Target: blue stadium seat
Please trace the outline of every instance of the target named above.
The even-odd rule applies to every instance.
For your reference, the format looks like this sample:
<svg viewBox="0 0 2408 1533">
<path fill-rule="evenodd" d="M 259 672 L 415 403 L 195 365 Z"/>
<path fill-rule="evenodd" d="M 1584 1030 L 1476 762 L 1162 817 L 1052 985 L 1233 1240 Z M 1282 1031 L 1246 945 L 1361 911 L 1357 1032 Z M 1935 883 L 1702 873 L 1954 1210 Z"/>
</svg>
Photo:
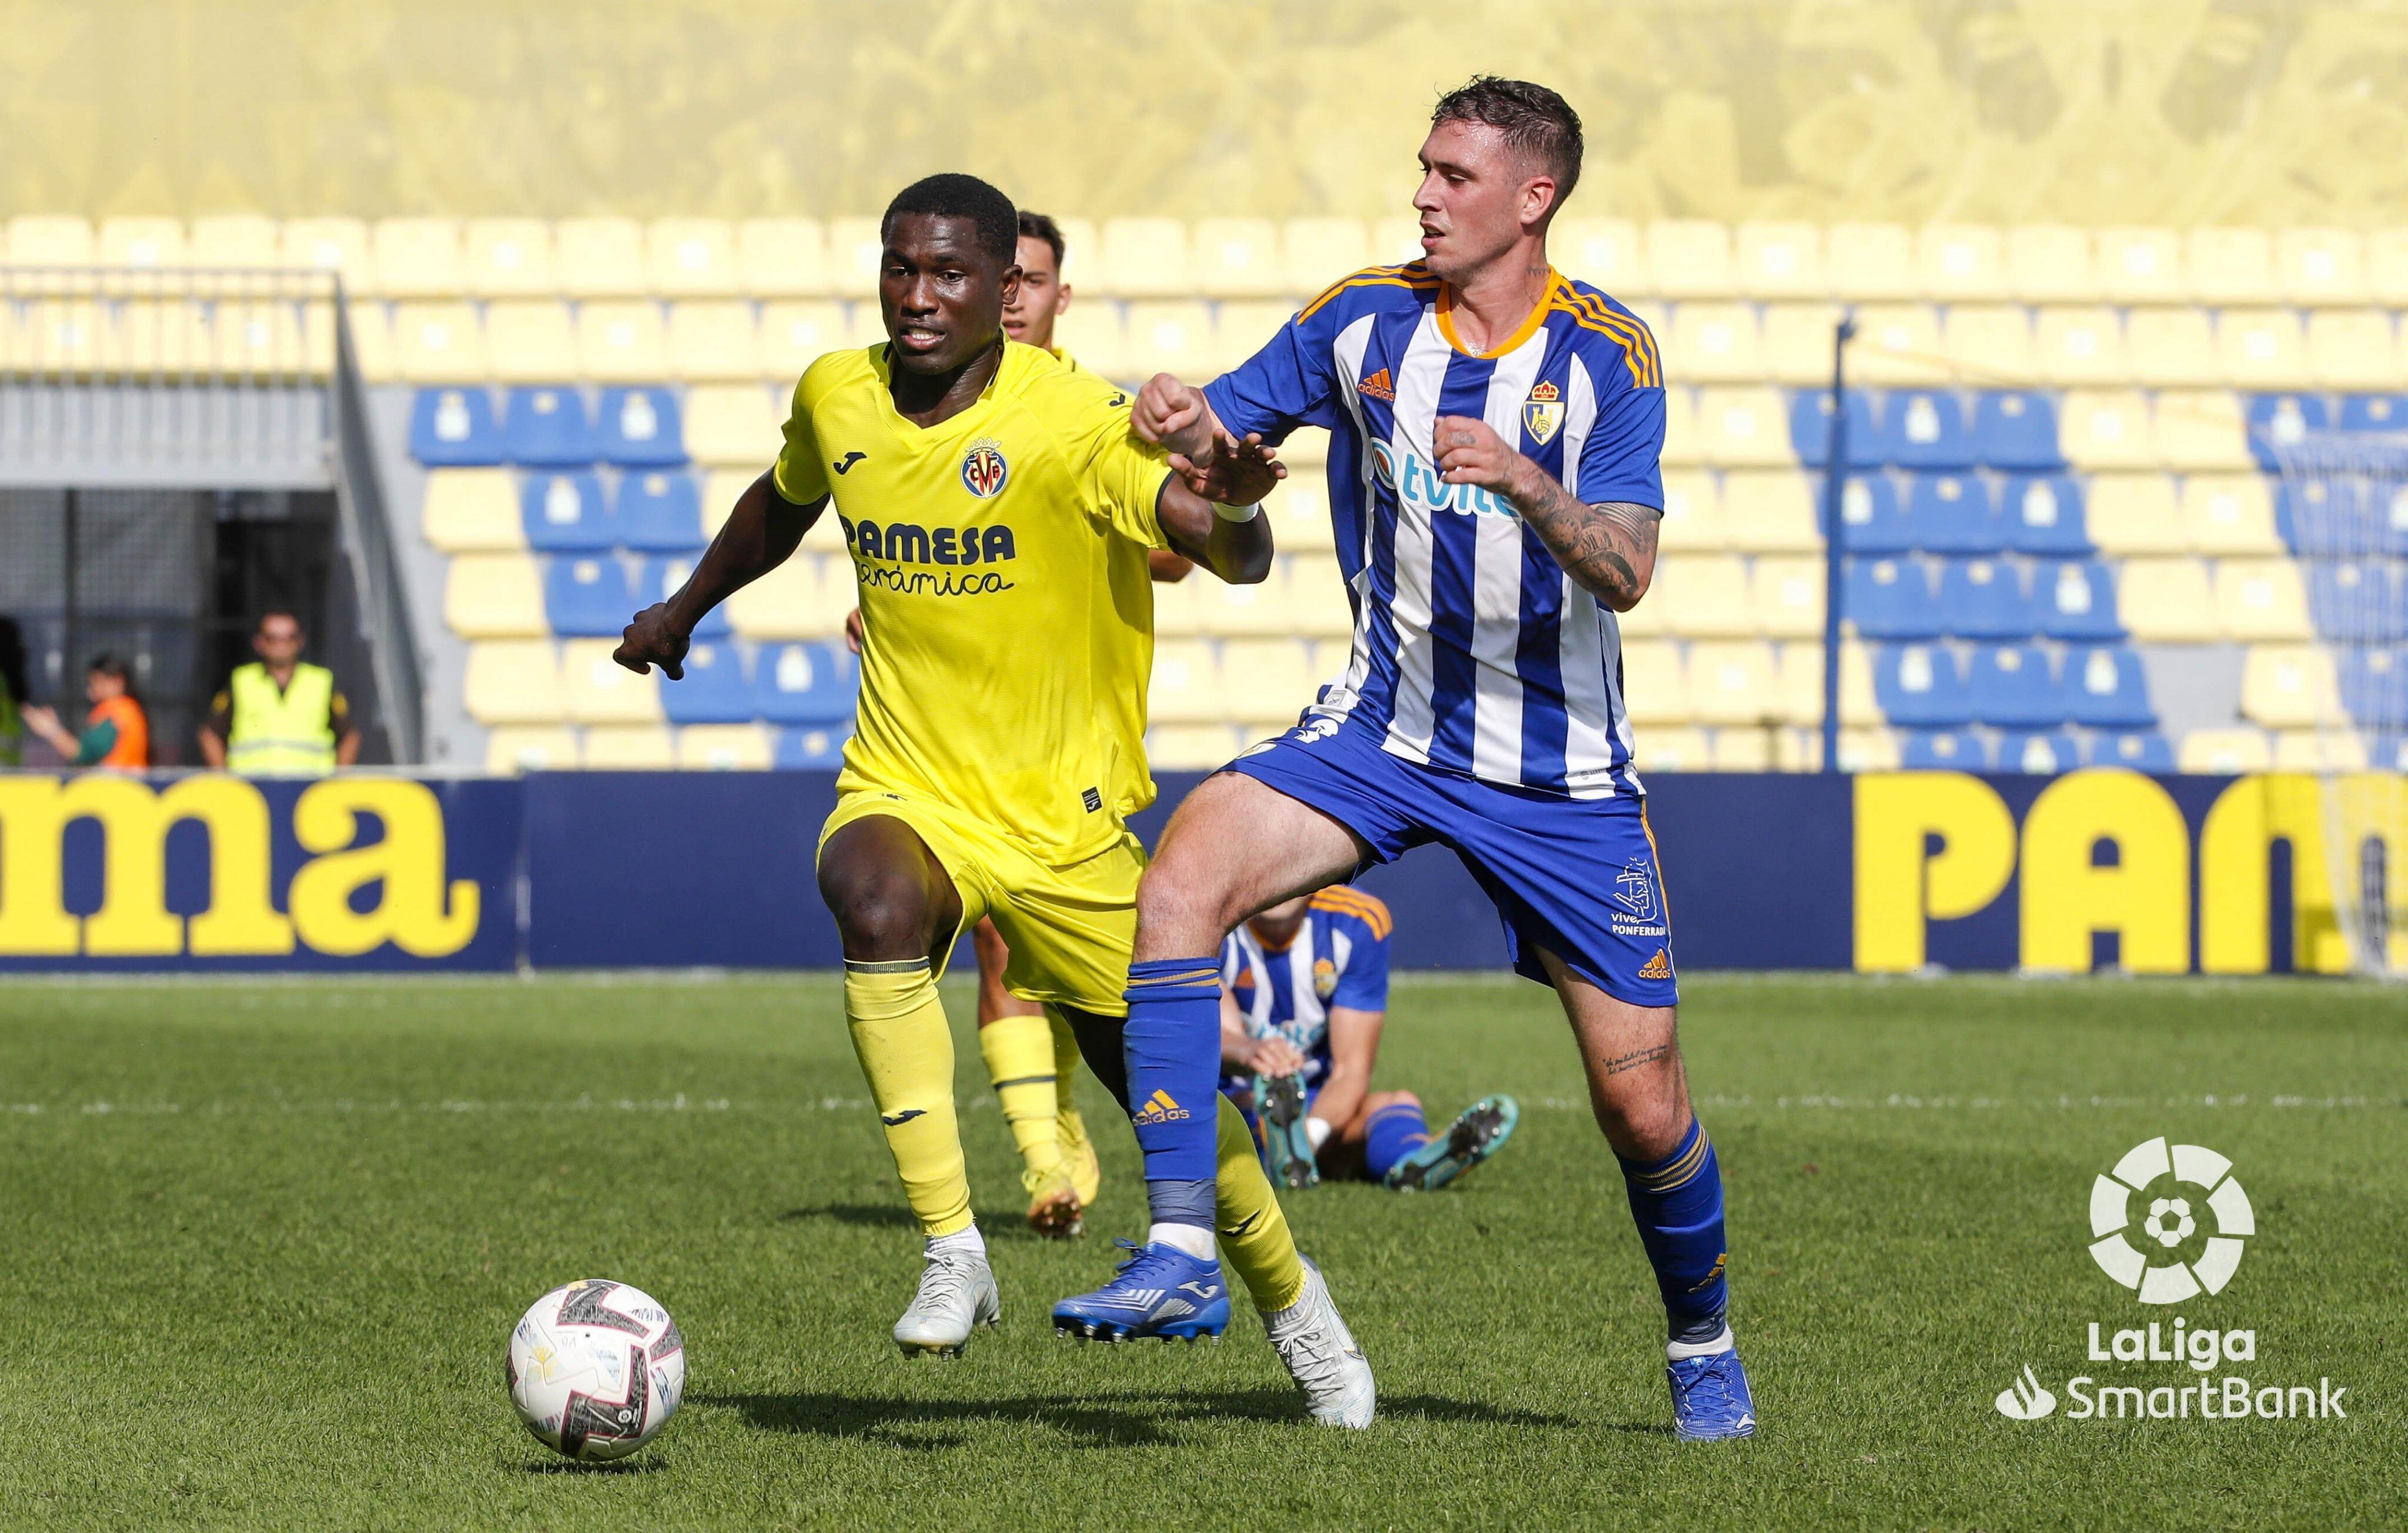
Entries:
<svg viewBox="0 0 2408 1533">
<path fill-rule="evenodd" d="M 551 560 L 545 578 L 545 606 L 553 633 L 567 638 L 619 638 L 636 609 L 623 566 L 615 556 L 606 555 L 560 556 Z"/>
<path fill-rule="evenodd" d="M 2059 468 L 2065 461 L 2059 445 L 2057 413 L 2053 398 L 2041 391 L 1985 391 L 1977 395 L 1971 435 L 1974 457 L 1986 466 L 2012 471 L 2045 471 Z"/>
<path fill-rule="evenodd" d="M 2006 529 L 1985 480 L 1976 474 L 1920 474 L 1912 480 L 1908 499 L 1908 518 L 1923 549 L 1934 552 L 1956 554 L 1991 554 L 2007 547 Z"/>
<path fill-rule="evenodd" d="M 2331 424 L 2329 406 L 2321 394 L 2289 393 L 2252 394 L 2248 400 L 2245 418 L 2249 447 L 2261 467 L 2272 469 L 2277 466 L 2276 449 L 2298 440 L 2302 432 L 2326 429 Z"/>
<path fill-rule="evenodd" d="M 1880 460 L 1904 468 L 1942 470 L 1970 467 L 1974 461 L 1971 436 L 1966 427 L 1961 403 L 1953 391 L 1935 389 L 1891 390 L 1881 413 Z"/>
<path fill-rule="evenodd" d="M 2395 561 L 2377 559 L 2313 560 L 2307 565 L 2310 611 L 2316 633 L 2323 638 L 2360 643 L 2393 641 L 2408 638 L 2408 610 L 2402 609 L 2408 595 L 2402 591 L 2401 572 Z"/>
<path fill-rule="evenodd" d="M 590 471 L 569 474 L 535 473 L 526 477 L 521 487 L 522 518 L 528 547 L 538 552 L 567 552 L 598 551 L 612 548 L 619 538 L 597 477 Z"/>
<path fill-rule="evenodd" d="M 2031 637 L 2039 626 L 2015 566 L 1999 559 L 1974 558 L 1947 561 L 1942 566 L 1938 602 L 1945 631 L 1956 637 L 1982 639 L 2022 639 Z"/>
<path fill-rule="evenodd" d="M 619 484 L 615 510 L 617 535 L 623 547 L 642 552 L 692 552 L 702 549 L 708 541 L 702 530 L 697 485 L 693 475 L 669 470 L 624 474 Z"/>
<path fill-rule="evenodd" d="M 2157 723 L 2145 672 L 2137 651 L 2121 644 L 2074 645 L 2068 646 L 2062 663 L 2062 694 L 2068 716 L 2076 724 L 2099 729 L 2128 730 L 2150 728 Z"/>
<path fill-rule="evenodd" d="M 513 387 L 509 393 L 504 431 L 508 457 L 517 465 L 538 467 L 582 467 L 596 462 L 598 451 L 582 396 L 575 388 L 565 386 Z"/>
<path fill-rule="evenodd" d="M 773 749 L 773 766 L 778 769 L 835 769 L 842 766 L 842 749 L 853 731 L 849 718 L 829 724 L 780 729 Z"/>
<path fill-rule="evenodd" d="M 2069 713 L 2045 652 L 2033 644 L 1984 646 L 1975 650 L 1968 683 L 1974 717 L 1983 723 L 2008 728 L 2048 728 L 2064 723 Z"/>
<path fill-rule="evenodd" d="M 1793 395 L 1790 417 L 1792 444 L 1801 464 L 1819 469 L 1828 462 L 1829 393 L 1828 389 L 1799 391 Z M 1879 425 L 1870 394 L 1858 389 L 1847 391 L 1848 434 L 1847 457 L 1851 467 L 1878 463 L 1881 447 Z"/>
<path fill-rule="evenodd" d="M 413 400 L 409 439 L 412 457 L 428 466 L 493 466 L 505 462 L 505 446 L 490 394 L 482 388 L 427 388 L 419 390 Z"/>
<path fill-rule="evenodd" d="M 1921 644 L 1883 646 L 1877 656 L 1875 669 L 1875 697 L 1889 723 L 1913 727 L 1954 727 L 1971 722 L 1972 703 L 1956 656 L 1944 648 Z"/>
<path fill-rule="evenodd" d="M 667 719 L 677 724 L 749 723 L 756 716 L 754 698 L 737 646 L 724 642 L 697 642 L 692 646 L 683 663 L 683 677 L 676 681 L 663 678 L 659 691 Z"/>
<path fill-rule="evenodd" d="M 1849 560 L 1842 587 L 1843 615 L 1853 622 L 1860 637 L 1880 639 L 1914 639 L 1930 638 L 1943 631 L 1942 614 L 1932 595 L 1923 562 L 1912 557 L 1872 558 Z"/>
<path fill-rule="evenodd" d="M 1917 547 L 1915 531 L 1909 522 L 1893 476 L 1877 471 L 1850 475 L 1842 490 L 1842 547 L 1847 553 L 1881 554 L 1907 552 Z M 1819 524 L 1828 483 L 1827 476 L 1813 476 L 1813 485 Z"/>
<path fill-rule="evenodd" d="M 2176 770 L 2176 759 L 2171 743 L 2163 735 L 2151 731 L 2100 733 L 2091 737 L 2086 764 L 2092 766 L 2117 766 L 2146 773 L 2172 774 Z"/>
<path fill-rule="evenodd" d="M 2106 566 L 2095 558 L 2037 561 L 2031 576 L 2031 598 L 2042 634 L 2057 639 L 2112 639 L 2122 636 L 2113 579 Z"/>
<path fill-rule="evenodd" d="M 2081 750 L 2071 734 L 2062 729 L 2032 732 L 2015 731 L 2002 734 L 1995 756 L 1998 771 L 2036 775 L 2054 775 L 2073 769 L 2082 764 Z"/>
<path fill-rule="evenodd" d="M 1979 736 L 1968 730 L 1905 731 L 1900 739 L 1900 765 L 1909 770 L 1987 771 L 1991 763 L 1987 747 Z"/>
<path fill-rule="evenodd" d="M 2376 394 L 2343 395 L 2338 421 L 2340 430 L 2394 432 L 2408 428 L 2408 394 Z"/>
<path fill-rule="evenodd" d="M 2275 509 L 2277 533 L 2295 555 L 2350 556 L 2379 551 L 2408 556 L 2408 489 L 2346 478 L 2282 481 L 2277 488 Z"/>
<path fill-rule="evenodd" d="M 2071 476 L 2060 474 L 2011 476 L 2005 482 L 2001 498 L 2001 518 L 2008 545 L 2016 552 L 2032 554 L 2081 554 L 2090 552 L 2082 493 Z"/>
<path fill-rule="evenodd" d="M 2361 723 L 2395 723 L 2408 719 L 2408 647 L 2366 648 L 2344 647 L 2338 655 L 2338 681 L 2343 706 Z"/>
<path fill-rule="evenodd" d="M 607 387 L 601 394 L 597 419 L 600 457 L 613 465 L 630 468 L 672 466 L 686 463 L 687 454 L 682 438 L 681 408 L 675 395 L 666 387 Z"/>
<path fill-rule="evenodd" d="M 691 574 L 695 556 L 689 554 L 650 556 L 643 561 L 635 591 L 636 604 L 638 608 L 669 599 Z M 698 640 L 717 640 L 728 638 L 733 633 L 724 602 L 704 616 L 696 624 L 692 637 Z"/>
<path fill-rule="evenodd" d="M 765 647 L 757 657 L 754 679 L 754 697 L 758 715 L 776 724 L 824 725 L 852 718 L 858 686 L 858 662 L 838 643 L 786 643 Z"/>
</svg>

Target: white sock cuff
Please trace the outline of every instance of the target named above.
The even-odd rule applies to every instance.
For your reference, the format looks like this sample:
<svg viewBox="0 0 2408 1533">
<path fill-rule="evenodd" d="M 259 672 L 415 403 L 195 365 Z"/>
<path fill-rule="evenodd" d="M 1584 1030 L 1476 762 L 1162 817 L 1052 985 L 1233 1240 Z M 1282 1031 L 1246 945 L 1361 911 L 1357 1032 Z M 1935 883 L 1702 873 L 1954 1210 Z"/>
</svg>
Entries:
<svg viewBox="0 0 2408 1533">
<path fill-rule="evenodd" d="M 1726 1323 L 1720 1333 L 1706 1342 L 1691 1343 L 1673 1341 L 1668 1342 L 1667 1349 L 1668 1361 L 1676 1362 L 1692 1358 L 1727 1353 L 1735 1350 L 1735 1343 L 1730 1326 Z"/>
<path fill-rule="evenodd" d="M 927 1238 L 925 1251 L 931 1256 L 941 1253 L 965 1252 L 984 1257 L 986 1250 L 982 1236 L 977 1225 L 973 1223 L 961 1230 L 944 1236 Z"/>
<path fill-rule="evenodd" d="M 1211 1261 L 1215 1255 L 1214 1233 L 1210 1227 L 1192 1225 L 1156 1222 L 1150 1225 L 1147 1244 L 1167 1244 L 1200 1261 Z"/>
</svg>

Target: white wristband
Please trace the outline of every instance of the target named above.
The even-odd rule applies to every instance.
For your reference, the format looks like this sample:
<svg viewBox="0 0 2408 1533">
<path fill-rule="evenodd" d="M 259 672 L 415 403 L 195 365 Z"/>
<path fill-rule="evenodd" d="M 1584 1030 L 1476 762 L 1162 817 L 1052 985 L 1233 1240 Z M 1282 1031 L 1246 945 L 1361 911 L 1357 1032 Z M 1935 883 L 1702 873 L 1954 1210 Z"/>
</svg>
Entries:
<svg viewBox="0 0 2408 1533">
<path fill-rule="evenodd" d="M 1330 1123 L 1316 1116 L 1309 1116 L 1305 1123 L 1306 1134 L 1312 1148 L 1317 1153 L 1334 1131 Z"/>
<path fill-rule="evenodd" d="M 1254 520 L 1259 513 L 1261 509 L 1259 503 L 1241 506 L 1233 506 L 1213 502 L 1213 510 L 1221 520 L 1234 523 L 1243 523 Z"/>
</svg>

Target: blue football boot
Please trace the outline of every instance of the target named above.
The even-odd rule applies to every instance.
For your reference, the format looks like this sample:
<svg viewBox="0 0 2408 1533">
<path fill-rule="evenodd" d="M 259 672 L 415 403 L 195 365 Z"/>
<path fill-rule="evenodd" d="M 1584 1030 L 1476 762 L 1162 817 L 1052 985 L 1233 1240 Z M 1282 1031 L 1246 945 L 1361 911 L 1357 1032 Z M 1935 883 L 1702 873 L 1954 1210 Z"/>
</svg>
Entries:
<svg viewBox="0 0 2408 1533">
<path fill-rule="evenodd" d="M 1256 1078 L 1254 1095 L 1262 1134 L 1262 1146 L 1267 1173 L 1275 1183 L 1293 1189 L 1312 1187 L 1319 1182 L 1316 1153 L 1306 1129 L 1308 1100 L 1304 1078 L 1298 1073 L 1283 1076 Z"/>
<path fill-rule="evenodd" d="M 1676 1435 L 1681 1440 L 1700 1441 L 1752 1437 L 1757 1430 L 1752 1397 L 1741 1361 L 1735 1350 L 1669 1362 L 1668 1372 L 1675 1413 Z"/>
<path fill-rule="evenodd" d="M 1131 1253 L 1120 1265 L 1114 1279 L 1097 1291 L 1060 1300 L 1052 1311 L 1055 1332 L 1078 1339 L 1115 1342 L 1137 1340 L 1217 1338 L 1230 1321 L 1229 1295 L 1217 1260 L 1198 1259 L 1164 1243 L 1140 1247 L 1124 1239 L 1116 1243 Z"/>
<path fill-rule="evenodd" d="M 1482 1099 L 1458 1115 L 1442 1134 L 1434 1137 L 1393 1166 L 1383 1182 L 1391 1190 L 1437 1190 L 1453 1182 L 1495 1153 L 1509 1140 L 1518 1122 L 1518 1104 L 1512 1096 L 1502 1095 Z"/>
</svg>

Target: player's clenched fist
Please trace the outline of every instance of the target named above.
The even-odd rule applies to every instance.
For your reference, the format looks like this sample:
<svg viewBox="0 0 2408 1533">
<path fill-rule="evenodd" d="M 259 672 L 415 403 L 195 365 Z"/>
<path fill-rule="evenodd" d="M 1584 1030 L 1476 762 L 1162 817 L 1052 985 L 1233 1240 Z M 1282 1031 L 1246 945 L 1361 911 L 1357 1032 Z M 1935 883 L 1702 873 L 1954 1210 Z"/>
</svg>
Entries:
<svg viewBox="0 0 2408 1533">
<path fill-rule="evenodd" d="M 1472 417 L 1442 416 L 1436 421 L 1433 448 L 1443 482 L 1475 485 L 1503 491 L 1523 456 L 1484 420 Z"/>
<path fill-rule="evenodd" d="M 1194 457 L 1209 447 L 1211 434 L 1202 392 L 1164 372 L 1154 377 L 1140 389 L 1132 411 L 1132 424 L 1141 437 Z"/>
<path fill-rule="evenodd" d="M 671 624 L 666 603 L 656 603 L 638 613 L 624 631 L 623 639 L 612 655 L 616 663 L 640 675 L 649 673 L 649 666 L 657 663 L 671 681 L 682 680 L 682 662 L 690 646 L 690 638 Z"/>
</svg>

